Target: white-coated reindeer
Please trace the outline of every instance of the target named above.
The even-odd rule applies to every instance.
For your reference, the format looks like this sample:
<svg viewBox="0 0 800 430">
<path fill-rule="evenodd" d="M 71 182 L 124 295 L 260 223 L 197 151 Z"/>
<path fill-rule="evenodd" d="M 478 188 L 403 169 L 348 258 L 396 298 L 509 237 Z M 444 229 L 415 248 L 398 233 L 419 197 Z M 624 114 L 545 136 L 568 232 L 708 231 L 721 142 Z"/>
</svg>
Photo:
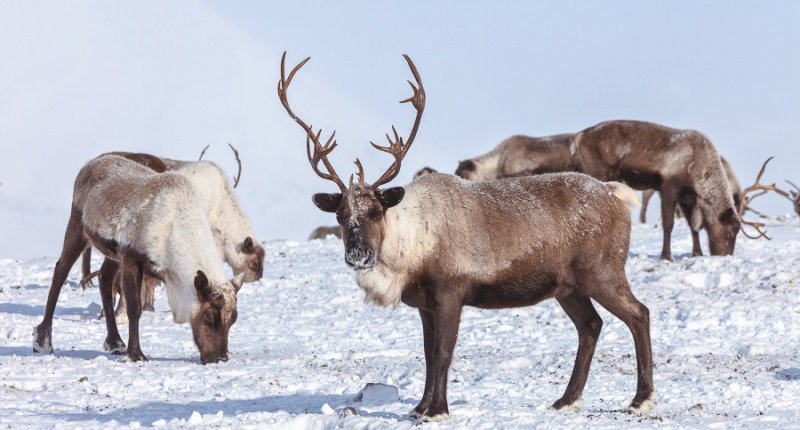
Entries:
<svg viewBox="0 0 800 430">
<path fill-rule="evenodd" d="M 226 280 L 202 198 L 187 177 L 173 173 L 159 173 L 126 158 L 114 155 L 104 155 L 90 161 L 80 170 L 75 181 L 72 206 L 61 255 L 56 265 L 43 320 L 34 330 L 34 351 L 51 353 L 53 349 L 51 338 L 53 315 L 60 291 L 73 264 L 90 243 L 108 258 L 119 263 L 119 268 L 105 265 L 106 272 L 101 268 L 101 278 L 112 279 L 118 269 L 121 273 L 129 320 L 129 338 L 126 359 L 133 361 L 146 360 L 139 343 L 139 320 L 141 313 L 140 290 L 143 276 L 150 276 L 165 282 L 170 307 L 176 323 L 190 322 L 194 338 L 203 364 L 228 360 L 228 333 L 237 316 L 236 305 L 237 293 L 244 279 L 244 272 L 230 280 Z M 104 309 L 111 309 L 111 288 L 101 288 Z M 114 318 L 107 318 L 106 322 L 109 332 L 117 330 Z"/>
<path fill-rule="evenodd" d="M 463 306 L 497 309 L 530 305 L 554 297 L 573 321 L 580 337 L 573 373 L 563 396 L 552 405 L 556 409 L 575 409 L 579 404 L 602 323 L 593 305 L 592 299 L 625 322 L 634 336 L 638 374 L 637 391 L 629 409 L 643 412 L 655 406 L 649 326 L 649 310 L 632 295 L 624 270 L 629 246 L 630 207 L 638 203 L 635 193 L 623 183 L 601 182 L 584 174 L 562 173 L 514 178 L 501 181 L 471 182 L 450 175 L 430 174 L 414 181 L 406 187 L 379 188 L 397 176 L 400 166 L 417 133 L 426 99 L 419 73 L 410 59 L 405 57 L 416 81 L 413 97 L 403 101 L 412 103 L 417 113 L 406 143 L 395 131 L 387 146 L 372 146 L 393 156 L 395 161 L 377 181 L 368 185 L 358 160 L 358 184 L 351 175 L 348 187 L 338 176 L 326 156 L 336 147 L 333 135 L 322 145 L 319 135 L 290 109 L 286 92 L 295 74 L 309 59 L 304 60 L 286 76 L 283 55 L 278 95 L 288 114 L 305 130 L 308 158 L 316 174 L 335 183 L 341 192 L 313 195 L 313 201 L 322 211 L 335 212 L 342 229 L 346 264 L 356 272 L 356 282 L 365 292 L 368 301 L 388 307 L 404 303 L 418 309 L 422 321 L 426 370 L 426 381 L 422 399 L 410 414 L 423 420 L 439 420 L 448 416 L 447 377 L 456 341 Z"/>
<path fill-rule="evenodd" d="M 232 268 L 234 275 L 245 273 L 244 282 L 252 282 L 261 278 L 263 273 L 264 249 L 255 238 L 254 233 L 233 189 L 224 172 L 218 165 L 209 161 L 180 161 L 158 157 L 148 154 L 124 152 L 114 152 L 110 154 L 121 156 L 146 166 L 157 172 L 171 171 L 182 175 L 189 179 L 201 196 L 208 215 L 216 245 L 225 262 Z M 145 291 L 144 310 L 152 310 L 152 289 L 155 283 L 152 279 L 145 277 Z M 117 335 L 109 332 L 109 340 L 113 342 L 105 346 L 116 352 L 124 351 L 124 344 Z M 115 316 L 124 315 L 125 303 L 124 296 L 121 296 Z M 84 254 L 84 273 L 90 253 L 90 246 Z M 233 148 L 238 162 L 238 152 Z M 115 264 L 112 260 L 103 264 Z M 103 270 L 109 272 L 110 267 Z M 241 172 L 240 165 L 238 178 Z M 114 288 L 115 292 L 120 289 Z"/>
</svg>

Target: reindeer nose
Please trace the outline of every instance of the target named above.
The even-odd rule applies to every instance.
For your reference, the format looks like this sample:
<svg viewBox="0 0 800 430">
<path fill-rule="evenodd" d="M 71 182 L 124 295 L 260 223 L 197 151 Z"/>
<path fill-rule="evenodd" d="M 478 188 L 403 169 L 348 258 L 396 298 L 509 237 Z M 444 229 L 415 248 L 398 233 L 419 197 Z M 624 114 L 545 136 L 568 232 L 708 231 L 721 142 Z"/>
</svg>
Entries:
<svg viewBox="0 0 800 430">
<path fill-rule="evenodd" d="M 357 271 L 370 269 L 375 266 L 376 262 L 375 253 L 370 250 L 353 250 L 346 253 L 345 258 L 346 264 L 352 269 Z"/>
</svg>

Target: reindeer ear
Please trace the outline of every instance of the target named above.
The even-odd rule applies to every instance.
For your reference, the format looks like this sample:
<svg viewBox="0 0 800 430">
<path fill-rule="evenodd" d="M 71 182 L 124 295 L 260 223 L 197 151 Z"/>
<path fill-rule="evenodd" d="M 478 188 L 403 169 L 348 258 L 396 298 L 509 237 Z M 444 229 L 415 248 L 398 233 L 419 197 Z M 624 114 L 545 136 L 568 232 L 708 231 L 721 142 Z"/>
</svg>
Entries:
<svg viewBox="0 0 800 430">
<path fill-rule="evenodd" d="M 208 280 L 206 276 L 202 271 L 198 270 L 196 276 L 194 280 L 195 287 L 199 298 L 204 300 L 208 300 L 211 295 L 211 291 Z"/>
<path fill-rule="evenodd" d="M 254 244 L 252 238 L 248 236 L 244 241 L 243 243 L 243 247 L 242 248 L 245 253 L 250 254 L 254 252 L 255 251 Z"/>
<path fill-rule="evenodd" d="M 378 193 L 378 197 L 383 206 L 387 209 L 397 205 L 401 202 L 404 196 L 405 190 L 401 187 L 394 187 L 384 190 L 380 190 Z"/>
<path fill-rule="evenodd" d="M 242 286 L 244 281 L 245 275 L 244 271 L 234 277 L 230 281 L 234 287 L 235 291 L 238 293 Z"/>
<path fill-rule="evenodd" d="M 340 204 L 341 200 L 343 196 L 341 193 L 333 193 L 329 194 L 325 193 L 318 193 L 313 195 L 312 200 L 315 205 L 320 209 L 325 212 L 336 212 Z"/>
</svg>

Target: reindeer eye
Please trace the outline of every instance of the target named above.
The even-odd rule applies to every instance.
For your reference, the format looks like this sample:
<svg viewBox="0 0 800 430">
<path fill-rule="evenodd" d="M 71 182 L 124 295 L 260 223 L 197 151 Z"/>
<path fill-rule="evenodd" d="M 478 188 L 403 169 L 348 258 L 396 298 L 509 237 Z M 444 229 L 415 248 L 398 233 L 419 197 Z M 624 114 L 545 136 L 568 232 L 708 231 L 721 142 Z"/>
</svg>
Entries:
<svg viewBox="0 0 800 430">
<path fill-rule="evenodd" d="M 373 208 L 369 210 L 368 214 L 367 214 L 369 218 L 374 220 L 379 219 L 382 215 L 382 211 L 376 208 Z"/>
<path fill-rule="evenodd" d="M 210 312 L 206 312 L 208 313 L 205 313 L 204 318 L 205 322 L 209 325 L 214 325 L 216 319 L 214 314 Z"/>
</svg>

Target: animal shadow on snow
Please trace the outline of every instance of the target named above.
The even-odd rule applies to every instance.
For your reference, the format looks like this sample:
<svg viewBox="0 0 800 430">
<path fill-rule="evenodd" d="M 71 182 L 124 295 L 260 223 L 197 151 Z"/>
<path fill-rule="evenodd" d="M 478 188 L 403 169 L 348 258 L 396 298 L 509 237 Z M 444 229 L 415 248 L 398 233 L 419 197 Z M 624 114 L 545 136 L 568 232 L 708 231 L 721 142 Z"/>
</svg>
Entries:
<svg viewBox="0 0 800 430">
<path fill-rule="evenodd" d="M 183 419 L 188 420 L 195 411 L 203 415 L 213 415 L 222 411 L 225 417 L 232 417 L 240 414 L 265 412 L 269 413 L 282 411 L 293 415 L 306 414 L 322 414 L 321 409 L 326 404 L 335 409 L 340 409 L 351 404 L 353 396 L 347 395 L 301 394 L 270 396 L 252 399 L 227 399 L 220 401 L 215 400 L 182 404 L 161 402 L 145 403 L 134 408 L 118 410 L 108 413 L 96 413 L 54 414 L 55 419 L 75 422 L 97 420 L 103 422 L 114 420 L 120 423 L 129 423 L 136 420 L 143 426 L 152 426 L 155 421 L 162 420 L 169 422 L 174 419 Z M 370 416 L 401 420 L 401 415 L 386 413 L 362 413 L 358 416 Z"/>
<path fill-rule="evenodd" d="M 44 314 L 44 305 L 33 305 L 9 303 L 0 303 L 0 313 L 9 313 L 40 317 Z M 96 319 L 98 314 L 99 304 L 96 310 L 93 306 L 89 307 L 57 307 L 55 314 L 57 316 L 81 316 L 83 320 L 92 317 L 89 319 Z"/>
<path fill-rule="evenodd" d="M 108 356 L 109 354 L 103 351 L 85 350 L 64 350 L 56 349 L 54 353 L 59 357 L 77 358 L 79 359 L 92 360 L 101 356 Z M 41 354 L 33 353 L 31 346 L 20 346 L 18 347 L 0 347 L 0 356 L 41 356 Z"/>
<path fill-rule="evenodd" d="M 775 378 L 782 381 L 800 381 L 800 368 L 788 368 L 786 369 L 782 369 L 775 372 Z"/>
</svg>

